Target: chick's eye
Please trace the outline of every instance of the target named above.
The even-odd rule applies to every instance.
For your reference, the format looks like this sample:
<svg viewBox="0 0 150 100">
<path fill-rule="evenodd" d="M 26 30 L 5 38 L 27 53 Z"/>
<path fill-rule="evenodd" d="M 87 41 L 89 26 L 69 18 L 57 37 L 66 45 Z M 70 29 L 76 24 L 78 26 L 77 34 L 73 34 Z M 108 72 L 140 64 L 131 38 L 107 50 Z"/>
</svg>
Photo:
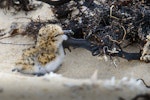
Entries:
<svg viewBox="0 0 150 100">
<path fill-rule="evenodd" d="M 37 35 L 41 37 L 42 35 L 41 34 Z"/>
<path fill-rule="evenodd" d="M 53 37 L 56 37 L 61 36 L 63 34 L 58 34 Z"/>
</svg>

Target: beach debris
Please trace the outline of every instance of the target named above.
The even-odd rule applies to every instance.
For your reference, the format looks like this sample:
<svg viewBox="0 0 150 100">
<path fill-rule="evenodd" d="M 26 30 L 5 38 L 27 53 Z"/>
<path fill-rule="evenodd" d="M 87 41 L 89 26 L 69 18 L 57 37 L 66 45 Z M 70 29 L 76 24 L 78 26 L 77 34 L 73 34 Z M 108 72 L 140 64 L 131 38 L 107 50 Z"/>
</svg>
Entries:
<svg viewBox="0 0 150 100">
<path fill-rule="evenodd" d="M 58 6 L 54 4 L 49 3 L 49 4 L 54 5 L 54 11 L 56 16 L 60 21 L 61 24 L 64 29 L 69 29 L 73 31 L 74 33 L 73 37 L 77 39 L 85 39 L 98 46 L 100 46 L 92 53 L 95 57 L 95 55 L 103 56 L 107 55 L 112 57 L 117 56 L 124 58 L 128 60 L 141 60 L 147 62 L 150 60 L 147 54 L 144 58 L 142 55 L 143 48 L 140 49 L 139 48 L 139 52 L 125 51 L 124 44 L 123 46 L 124 41 L 128 41 L 127 42 L 126 46 L 130 46 L 131 44 L 138 43 L 142 48 L 146 42 L 146 38 L 150 33 L 150 19 L 149 21 L 150 15 L 150 2 L 147 0 L 120 0 L 122 1 L 113 0 L 115 1 L 105 0 L 105 2 L 101 2 L 101 0 L 90 0 L 90 2 L 86 0 L 70 0 Z M 63 11 L 65 13 L 60 13 Z"/>
</svg>

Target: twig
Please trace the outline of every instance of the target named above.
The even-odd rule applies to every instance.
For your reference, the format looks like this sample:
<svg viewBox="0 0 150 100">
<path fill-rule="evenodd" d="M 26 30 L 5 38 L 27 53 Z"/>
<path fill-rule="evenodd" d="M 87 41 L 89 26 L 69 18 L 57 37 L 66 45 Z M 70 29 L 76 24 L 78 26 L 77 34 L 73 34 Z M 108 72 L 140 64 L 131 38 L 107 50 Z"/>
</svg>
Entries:
<svg viewBox="0 0 150 100">
<path fill-rule="evenodd" d="M 125 38 L 127 33 L 125 28 L 123 27 L 125 26 L 120 25 L 122 28 L 124 32 L 124 33 L 123 37 L 121 41 L 119 41 L 112 39 L 113 38 L 109 35 L 107 35 L 104 37 L 108 37 L 111 41 L 116 43 L 121 44 L 122 42 Z"/>
<path fill-rule="evenodd" d="M 125 38 L 127 33 L 125 28 L 123 28 L 125 27 L 121 25 L 121 26 L 124 31 L 124 35 L 122 39 L 123 41 Z M 122 42 L 122 41 L 121 40 L 121 42 Z"/>
<path fill-rule="evenodd" d="M 145 86 L 145 87 L 150 88 L 150 86 L 147 85 L 143 79 L 137 79 L 137 81 L 141 80 Z"/>
<path fill-rule="evenodd" d="M 23 44 L 25 43 L 21 44 L 17 43 L 19 44 L 14 43 L 10 43 L 0 42 L 0 44 L 4 44 L 13 45 L 35 45 L 33 44 Z"/>
<path fill-rule="evenodd" d="M 114 7 L 114 6 L 113 4 L 110 8 L 110 17 L 118 20 L 120 19 L 112 15 L 112 10 Z"/>
</svg>

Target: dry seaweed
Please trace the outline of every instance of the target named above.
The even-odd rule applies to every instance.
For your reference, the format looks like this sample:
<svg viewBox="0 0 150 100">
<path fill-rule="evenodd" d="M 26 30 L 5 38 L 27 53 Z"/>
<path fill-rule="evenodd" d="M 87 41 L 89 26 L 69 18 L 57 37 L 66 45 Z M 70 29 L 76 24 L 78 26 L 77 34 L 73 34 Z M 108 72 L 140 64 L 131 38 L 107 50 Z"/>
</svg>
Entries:
<svg viewBox="0 0 150 100">
<path fill-rule="evenodd" d="M 53 4 L 56 15 L 62 25 L 64 29 L 68 29 L 72 30 L 75 34 L 72 37 L 76 39 L 84 39 L 89 41 L 93 44 L 99 46 L 93 53 L 93 55 L 102 55 L 117 56 L 122 57 L 128 60 L 140 60 L 140 58 L 142 54 L 143 48 L 137 52 L 133 53 L 129 53 L 124 50 L 124 46 L 121 44 L 125 41 L 130 44 L 126 44 L 127 46 L 132 44 L 134 43 L 138 43 L 142 48 L 147 41 L 147 37 L 150 33 L 150 2 L 147 0 L 111 0 L 106 0 L 103 2 L 94 0 L 90 0 L 90 2 L 87 0 L 75 0 L 69 2 L 63 3 L 59 6 Z M 144 61 L 148 62 L 150 57 L 146 57 Z"/>
<path fill-rule="evenodd" d="M 0 8 L 4 8 L 10 10 L 12 8 L 13 8 L 18 11 L 20 10 L 27 11 L 33 10 L 35 8 L 34 5 L 30 4 L 30 0 L 0 0 Z"/>
</svg>

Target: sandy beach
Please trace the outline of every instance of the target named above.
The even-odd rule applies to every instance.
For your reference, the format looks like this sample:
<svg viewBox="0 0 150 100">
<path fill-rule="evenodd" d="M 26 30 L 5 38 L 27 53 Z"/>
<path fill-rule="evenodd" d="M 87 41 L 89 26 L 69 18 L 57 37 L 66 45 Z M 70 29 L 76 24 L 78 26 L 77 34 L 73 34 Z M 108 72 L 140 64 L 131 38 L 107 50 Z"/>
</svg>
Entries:
<svg viewBox="0 0 150 100">
<path fill-rule="evenodd" d="M 119 58 L 117 58 L 116 63 L 117 67 L 112 63 L 113 61 L 108 59 L 108 61 L 100 60 L 96 57 L 92 56 L 89 52 L 83 49 L 76 48 L 70 51 L 66 50 L 66 56 L 62 65 L 56 74 L 52 73 L 41 77 L 25 75 L 21 74 L 17 72 L 10 71 L 15 67 L 15 63 L 22 53 L 22 50 L 32 45 L 16 45 L 19 44 L 33 44 L 33 39 L 26 36 L 18 35 L 8 38 L 1 40 L 1 42 L 6 43 L 14 43 L 12 44 L 0 44 L 0 56 L 1 54 L 0 61 L 0 76 L 1 80 L 0 85 L 0 97 L 5 98 L 2 100 L 25 100 L 29 99 L 36 100 L 40 100 L 44 98 L 46 100 L 69 100 L 73 99 L 78 100 L 84 99 L 89 100 L 92 98 L 104 100 L 106 96 L 107 100 L 115 100 L 120 96 L 124 96 L 128 100 L 134 97 L 136 93 L 145 93 L 149 92 L 150 93 L 148 89 L 141 83 L 144 89 L 135 91 L 137 88 L 130 91 L 129 87 L 127 87 L 121 91 L 119 90 L 103 87 L 109 80 L 110 87 L 112 82 L 116 82 L 116 83 L 124 77 L 128 78 L 128 79 L 132 78 L 136 79 L 143 78 L 147 84 L 150 85 L 150 80 L 149 78 L 150 74 L 149 72 L 150 68 L 150 64 L 138 61 L 129 61 Z M 93 80 L 91 77 L 95 71 L 96 69 L 98 73 L 97 75 L 96 82 L 92 84 Z M 108 98 L 107 95 L 111 95 Z"/>
<path fill-rule="evenodd" d="M 40 77 L 36 76 L 22 74 L 18 72 L 12 72 L 12 69 L 16 67 L 15 62 L 20 58 L 22 54 L 22 50 L 27 48 L 33 45 L 35 40 L 33 38 L 26 35 L 17 35 L 0 40 L 0 100 L 43 100 L 41 99 L 48 100 L 140 100 L 135 98 L 139 95 L 146 96 L 148 95 L 149 99 L 141 99 L 144 100 L 150 100 L 150 89 L 146 87 L 142 81 L 136 79 L 143 79 L 147 85 L 150 85 L 150 63 L 146 63 L 138 60 L 132 61 L 128 61 L 124 59 L 115 57 L 111 59 L 108 56 L 106 62 L 102 57 L 94 56 L 88 51 L 84 49 L 78 48 L 71 48 L 71 52 L 65 49 L 66 55 L 62 65 L 56 73 L 50 73 Z M 50 21 L 54 16 L 50 10 L 48 4 L 44 4 L 44 8 L 39 8 L 36 12 L 32 11 L 27 15 L 34 14 L 30 16 L 26 16 L 25 12 L 17 12 L 18 16 L 12 16 L 12 11 L 6 13 L 4 9 L 0 10 L 0 24 L 2 29 L 10 30 L 10 28 L 13 22 L 17 22 L 22 23 L 31 21 L 28 19 L 22 18 L 25 16 L 30 18 L 31 17 L 35 19 L 35 20 L 39 18 L 39 12 L 41 12 L 41 20 L 47 20 L 48 17 Z M 132 45 L 125 49 L 129 52 L 139 52 L 139 47 L 136 45 Z M 16 19 L 20 17 L 22 19 Z M 29 45 L 23 45 L 25 44 L 31 44 Z"/>
</svg>

